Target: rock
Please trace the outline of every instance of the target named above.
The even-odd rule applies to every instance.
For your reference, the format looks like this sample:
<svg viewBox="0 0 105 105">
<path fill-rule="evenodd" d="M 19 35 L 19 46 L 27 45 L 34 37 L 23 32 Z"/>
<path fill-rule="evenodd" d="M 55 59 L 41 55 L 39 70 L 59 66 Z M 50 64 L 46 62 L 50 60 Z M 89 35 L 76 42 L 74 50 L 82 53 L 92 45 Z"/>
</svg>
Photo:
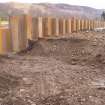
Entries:
<svg viewBox="0 0 105 105">
<path fill-rule="evenodd" d="M 91 82 L 91 84 L 94 88 L 102 90 L 105 90 L 105 80 L 99 79 L 101 80 L 98 80 Z"/>
<path fill-rule="evenodd" d="M 23 78 L 23 81 L 25 85 L 32 85 L 33 84 L 31 79 L 29 78 Z"/>
</svg>

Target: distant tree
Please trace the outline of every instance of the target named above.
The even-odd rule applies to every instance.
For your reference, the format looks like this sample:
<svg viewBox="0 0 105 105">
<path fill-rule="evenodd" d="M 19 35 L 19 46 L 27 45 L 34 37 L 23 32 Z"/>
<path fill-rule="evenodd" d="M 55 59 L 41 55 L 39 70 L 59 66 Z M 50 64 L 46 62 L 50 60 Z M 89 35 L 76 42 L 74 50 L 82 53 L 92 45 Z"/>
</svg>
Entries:
<svg viewBox="0 0 105 105">
<path fill-rule="evenodd" d="M 102 20 L 104 20 L 105 22 L 105 12 L 104 10 L 101 16 Z"/>
</svg>

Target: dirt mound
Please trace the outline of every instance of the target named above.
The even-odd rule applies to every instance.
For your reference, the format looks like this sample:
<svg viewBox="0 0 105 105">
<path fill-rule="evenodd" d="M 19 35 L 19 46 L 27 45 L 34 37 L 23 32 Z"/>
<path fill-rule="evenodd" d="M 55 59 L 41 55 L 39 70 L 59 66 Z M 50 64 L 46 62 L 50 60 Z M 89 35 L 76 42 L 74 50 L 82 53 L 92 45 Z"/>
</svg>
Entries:
<svg viewBox="0 0 105 105">
<path fill-rule="evenodd" d="M 105 53 L 104 55 L 105 49 L 104 50 L 105 46 L 105 42 L 104 45 L 101 40 L 103 39 L 99 39 L 95 38 L 93 39 L 80 38 L 70 37 L 72 38 L 68 37 L 70 38 L 54 39 L 38 40 L 34 45 L 32 50 L 28 52 L 29 55 L 34 56 L 42 56 L 55 58 L 56 60 L 60 60 L 69 64 L 80 64 L 84 65 L 85 64 L 94 65 L 103 64 L 104 66 L 105 60 Z"/>
<path fill-rule="evenodd" d="M 87 44 L 88 46 L 88 40 L 78 39 L 72 38 L 70 39 L 53 39 L 43 40 L 45 39 L 41 40 L 38 40 L 34 45 L 34 49 L 31 49 L 33 50 L 29 53 L 32 55 L 40 55 L 44 56 L 42 55 L 49 56 L 54 56 L 65 55 L 65 56 L 71 53 L 72 51 L 70 50 L 75 50 L 77 49 L 75 48 L 81 49 L 85 47 Z"/>
</svg>

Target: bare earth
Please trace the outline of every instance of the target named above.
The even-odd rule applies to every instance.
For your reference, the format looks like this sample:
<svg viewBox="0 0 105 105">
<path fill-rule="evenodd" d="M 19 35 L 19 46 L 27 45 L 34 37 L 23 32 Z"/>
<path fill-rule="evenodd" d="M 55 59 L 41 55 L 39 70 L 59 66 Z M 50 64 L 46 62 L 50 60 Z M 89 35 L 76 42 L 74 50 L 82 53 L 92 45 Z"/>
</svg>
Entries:
<svg viewBox="0 0 105 105">
<path fill-rule="evenodd" d="M 49 39 L 41 39 L 35 43 L 32 50 L 27 52 L 16 55 L 9 55 L 11 56 L 5 58 L 1 57 L 0 60 L 0 105 L 105 105 L 105 32 L 85 32 L 83 33 L 73 34 L 68 37 L 56 39 L 57 38 Z"/>
</svg>

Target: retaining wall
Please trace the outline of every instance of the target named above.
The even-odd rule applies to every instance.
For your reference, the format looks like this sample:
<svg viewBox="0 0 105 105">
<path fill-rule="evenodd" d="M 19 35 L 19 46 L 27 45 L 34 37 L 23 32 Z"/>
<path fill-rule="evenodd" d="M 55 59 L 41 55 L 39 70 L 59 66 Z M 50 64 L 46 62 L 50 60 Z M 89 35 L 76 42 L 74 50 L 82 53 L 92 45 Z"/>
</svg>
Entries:
<svg viewBox="0 0 105 105">
<path fill-rule="evenodd" d="M 95 30 L 93 29 L 98 28 L 105 27 L 105 22 L 97 20 L 93 20 L 72 18 L 64 18 L 46 17 L 33 17 L 29 15 L 22 15 L 20 16 L 10 16 L 9 19 L 9 27 L 7 28 L 0 28 L 0 54 L 7 54 L 9 52 L 19 52 L 26 49 L 28 45 L 28 40 L 32 40 L 34 41 L 39 38 L 52 37 L 59 37 L 67 35 L 69 35 L 74 32 L 77 32 L 89 30 Z"/>
</svg>

